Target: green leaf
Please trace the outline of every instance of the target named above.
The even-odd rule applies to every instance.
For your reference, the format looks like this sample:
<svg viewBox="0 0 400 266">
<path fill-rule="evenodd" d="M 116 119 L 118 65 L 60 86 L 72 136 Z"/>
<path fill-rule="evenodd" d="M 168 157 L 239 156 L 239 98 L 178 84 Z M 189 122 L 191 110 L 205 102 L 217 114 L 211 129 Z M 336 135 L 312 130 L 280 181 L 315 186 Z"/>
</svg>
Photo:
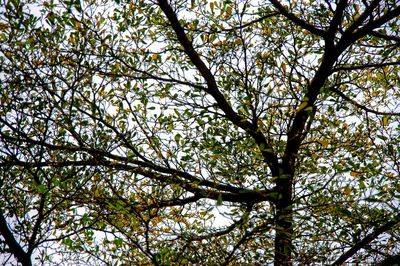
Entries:
<svg viewBox="0 0 400 266">
<path fill-rule="evenodd" d="M 174 139 L 178 144 L 182 136 L 178 133 L 178 135 L 177 133 L 174 137 Z"/>
<path fill-rule="evenodd" d="M 217 200 L 217 206 L 221 206 L 223 202 L 222 195 L 223 194 L 219 194 Z"/>
<path fill-rule="evenodd" d="M 365 189 L 366 187 L 366 186 L 363 180 L 361 180 L 360 179 L 359 184 L 360 189 Z"/>
<path fill-rule="evenodd" d="M 118 237 L 114 239 L 113 242 L 116 246 L 117 247 L 121 247 L 123 243 L 123 239 L 122 238 L 118 238 Z"/>
<path fill-rule="evenodd" d="M 48 190 L 46 186 L 42 184 L 41 184 L 37 186 L 37 191 L 41 194 L 43 194 L 47 192 Z"/>
<path fill-rule="evenodd" d="M 382 118 L 381 125 L 385 127 L 386 126 L 388 126 L 389 122 L 389 116 L 388 115 L 384 115 Z"/>
</svg>

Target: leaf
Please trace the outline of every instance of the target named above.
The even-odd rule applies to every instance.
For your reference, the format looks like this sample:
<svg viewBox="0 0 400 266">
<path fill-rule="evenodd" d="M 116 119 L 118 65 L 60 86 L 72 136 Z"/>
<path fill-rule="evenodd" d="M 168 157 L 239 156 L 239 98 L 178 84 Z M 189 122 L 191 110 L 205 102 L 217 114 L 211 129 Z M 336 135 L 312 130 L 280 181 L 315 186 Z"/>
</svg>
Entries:
<svg viewBox="0 0 400 266">
<path fill-rule="evenodd" d="M 178 135 L 177 133 L 174 137 L 174 139 L 178 144 L 182 136 L 178 133 Z"/>
<path fill-rule="evenodd" d="M 157 62 L 159 57 L 159 55 L 157 54 L 153 54 L 151 57 L 152 61 L 153 61 Z"/>
<path fill-rule="evenodd" d="M 240 38 L 236 38 L 238 39 L 235 39 L 234 44 L 238 45 L 242 44 L 242 40 Z"/>
<path fill-rule="evenodd" d="M 221 206 L 223 202 L 222 195 L 223 194 L 219 194 L 217 200 L 217 206 Z"/>
<path fill-rule="evenodd" d="M 210 2 L 210 5 L 211 13 L 214 14 L 214 7 L 215 3 L 214 2 Z"/>
<path fill-rule="evenodd" d="M 388 115 L 384 115 L 382 118 L 381 123 L 381 125 L 385 127 L 386 126 L 388 126 L 389 122 L 389 116 Z"/>
<path fill-rule="evenodd" d="M 41 184 L 37 186 L 37 191 L 41 194 L 43 194 L 47 192 L 47 187 L 45 185 Z"/>
<path fill-rule="evenodd" d="M 351 217 L 352 215 L 352 213 L 348 210 L 350 209 L 344 208 L 338 208 L 339 212 L 340 212 L 345 215 Z"/>
<path fill-rule="evenodd" d="M 113 242 L 117 247 L 121 247 L 123 243 L 123 239 L 121 238 L 115 238 L 113 241 Z"/>
<path fill-rule="evenodd" d="M 297 113 L 301 111 L 305 108 L 307 107 L 308 103 L 308 101 L 303 101 L 298 107 L 296 110 L 296 114 Z"/>
<path fill-rule="evenodd" d="M 359 176 L 362 174 L 357 172 L 351 171 L 350 174 L 350 176 L 355 177 Z"/>
<path fill-rule="evenodd" d="M 350 195 L 352 191 L 351 187 L 347 186 L 343 189 L 343 193 L 347 196 L 349 196 Z"/>
</svg>

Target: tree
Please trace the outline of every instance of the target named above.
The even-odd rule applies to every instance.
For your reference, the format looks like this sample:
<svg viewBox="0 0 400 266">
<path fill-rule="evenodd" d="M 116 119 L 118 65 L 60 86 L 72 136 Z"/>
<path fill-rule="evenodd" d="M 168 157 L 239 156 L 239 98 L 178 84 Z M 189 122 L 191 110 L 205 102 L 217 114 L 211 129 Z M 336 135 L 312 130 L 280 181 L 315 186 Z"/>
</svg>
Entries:
<svg viewBox="0 0 400 266">
<path fill-rule="evenodd" d="M 72 263 L 94 265 L 252 265 L 256 264 L 295 265 L 359 263 L 394 263 L 400 254 L 400 185 L 399 115 L 400 111 L 399 69 L 400 59 L 400 2 L 391 0 L 353 1 L 238 1 L 173 0 L 143 1 L 10 1 L 4 3 L 0 17 L 1 102 L 0 107 L 0 165 L 1 169 L 0 240 L 3 263 L 19 263 L 23 265 Z"/>
</svg>

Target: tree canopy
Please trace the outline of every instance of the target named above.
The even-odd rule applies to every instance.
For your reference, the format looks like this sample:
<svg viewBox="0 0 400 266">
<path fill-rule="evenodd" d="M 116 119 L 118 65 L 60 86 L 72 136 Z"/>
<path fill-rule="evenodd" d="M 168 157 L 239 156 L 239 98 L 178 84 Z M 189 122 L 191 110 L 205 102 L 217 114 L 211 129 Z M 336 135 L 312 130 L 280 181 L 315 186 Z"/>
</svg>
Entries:
<svg viewBox="0 0 400 266">
<path fill-rule="evenodd" d="M 29 1 L 12 0 L 3 2 L 0 13 L 0 263 L 14 265 L 184 265 L 341 265 L 345 263 L 392 265 L 400 256 L 400 73 L 400 2 L 396 0 L 346 0 L 324 1 L 232 0 L 216 1 L 196 0 L 112 1 L 90 0 Z"/>
</svg>

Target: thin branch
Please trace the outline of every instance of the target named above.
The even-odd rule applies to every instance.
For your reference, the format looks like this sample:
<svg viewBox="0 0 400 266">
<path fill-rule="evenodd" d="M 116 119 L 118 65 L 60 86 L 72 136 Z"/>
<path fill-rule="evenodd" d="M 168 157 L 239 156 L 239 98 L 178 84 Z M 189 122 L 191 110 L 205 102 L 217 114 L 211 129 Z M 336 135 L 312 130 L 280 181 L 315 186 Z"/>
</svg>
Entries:
<svg viewBox="0 0 400 266">
<path fill-rule="evenodd" d="M 394 62 L 378 63 L 374 63 L 361 65 L 345 66 L 341 66 L 333 68 L 331 72 L 332 73 L 341 71 L 354 70 L 373 68 L 381 68 L 387 66 L 395 66 L 400 65 L 400 61 L 396 61 Z"/>
<path fill-rule="evenodd" d="M 233 246 L 232 250 L 229 254 L 225 259 L 224 263 L 221 265 L 229 265 L 229 263 L 233 260 L 232 258 L 235 253 L 242 244 L 247 240 L 251 238 L 255 238 L 255 236 L 257 233 L 265 231 L 271 228 L 273 223 L 274 223 L 273 219 L 268 219 L 260 225 L 245 233 L 237 243 Z M 239 225 L 244 222 L 244 217 L 241 217 Z M 253 206 L 248 206 L 247 210 L 245 211 L 250 212 L 252 207 Z"/>
<path fill-rule="evenodd" d="M 53 167 L 80 166 L 99 166 L 112 167 L 131 171 L 135 169 L 144 173 L 150 170 L 144 170 L 145 167 L 153 170 L 152 175 L 156 176 L 156 172 L 168 174 L 181 177 L 192 183 L 216 189 L 227 191 L 234 193 L 244 193 L 252 191 L 245 189 L 213 182 L 208 180 L 203 180 L 196 177 L 187 172 L 154 164 L 132 159 L 125 157 L 112 154 L 97 149 L 74 146 L 62 146 L 49 144 L 45 142 L 29 139 L 19 139 L 5 135 L 0 135 L 6 139 L 10 140 L 35 144 L 48 148 L 51 150 L 58 150 L 74 152 L 80 151 L 88 153 L 95 157 L 87 160 L 82 160 L 54 162 L 50 161 L 32 162 L 21 161 L 17 158 L 12 158 L 12 160 L 4 160 L 0 164 L 0 166 L 11 165 L 21 166 L 29 168 Z M 105 160 L 104 158 L 108 158 L 114 160 L 114 161 Z M 96 155 L 101 158 L 95 158 Z"/>
<path fill-rule="evenodd" d="M 54 167 L 77 166 L 100 166 L 129 171 L 142 175 L 155 180 L 172 184 L 176 184 L 188 191 L 194 193 L 197 197 L 217 200 L 221 197 L 224 201 L 233 202 L 246 202 L 275 201 L 276 197 L 274 190 L 266 190 L 258 191 L 221 184 L 206 180 L 202 180 L 185 172 L 167 168 L 166 169 L 170 175 L 162 175 L 159 170 L 149 170 L 142 167 L 131 166 L 126 163 L 120 163 L 103 159 L 93 159 L 78 161 L 48 162 L 26 162 L 16 159 L 13 161 L 7 161 L 0 164 L 0 165 L 8 165 L 12 164 L 29 168 L 38 167 Z M 202 185 L 211 189 L 200 188 Z M 185 181 L 177 177 L 182 177 L 186 179 Z"/>
<path fill-rule="evenodd" d="M 188 29 L 185 28 L 185 30 L 193 32 L 204 33 L 212 34 L 215 33 L 220 33 L 233 31 L 243 29 L 271 17 L 276 16 L 280 14 L 279 12 L 273 12 L 266 15 L 260 17 L 251 21 L 249 21 L 241 25 L 229 28 L 226 28 L 218 30 L 204 30 L 196 29 L 192 30 Z"/>
<path fill-rule="evenodd" d="M 370 35 L 383 39 L 389 41 L 394 41 L 400 44 L 400 38 L 399 36 L 389 35 L 384 34 L 376 31 L 371 31 Z"/>
<path fill-rule="evenodd" d="M 272 220 L 268 220 L 267 222 L 262 224 L 261 226 L 257 227 L 250 231 L 245 234 L 238 242 L 233 248 L 233 249 L 230 253 L 225 259 L 224 263 L 221 265 L 230 265 L 233 259 L 232 258 L 234 254 L 237 250 L 245 241 L 249 239 L 254 238 L 254 236 L 257 232 L 258 231 L 265 231 L 271 228 L 272 228 L 273 221 Z"/>
<path fill-rule="evenodd" d="M 37 241 L 37 237 L 40 232 L 42 228 L 42 223 L 45 217 L 44 212 L 45 205 L 46 201 L 46 198 L 47 194 L 45 193 L 41 195 L 40 202 L 37 210 L 38 214 L 37 218 L 32 229 L 32 233 L 30 238 L 28 242 L 28 250 L 27 254 L 30 256 L 33 252 L 37 244 L 38 243 L 34 243 Z"/>
<path fill-rule="evenodd" d="M 222 198 L 222 201 L 244 203 L 255 203 L 265 201 L 274 202 L 276 199 L 276 192 L 273 190 L 254 190 L 242 188 L 237 188 L 230 186 L 215 183 L 205 180 L 201 180 L 197 179 L 189 182 L 181 180 L 174 175 L 165 175 L 149 170 L 139 167 L 129 167 L 125 165 L 112 163 L 113 167 L 119 166 L 132 172 L 163 182 L 176 184 L 188 191 L 201 198 L 207 198 L 215 200 Z M 201 188 L 200 186 L 205 186 L 211 189 L 207 189 Z M 211 184 L 215 186 L 210 188 Z M 228 192 L 220 192 L 224 190 Z"/>
<path fill-rule="evenodd" d="M 367 112 L 372 113 L 379 115 L 388 115 L 399 116 L 400 114 L 400 112 L 384 112 L 371 109 L 361 104 L 347 96 L 342 92 L 339 90 L 333 87 L 329 89 L 331 90 L 331 91 L 337 94 L 345 100 L 349 102 L 359 108 Z"/>
</svg>

